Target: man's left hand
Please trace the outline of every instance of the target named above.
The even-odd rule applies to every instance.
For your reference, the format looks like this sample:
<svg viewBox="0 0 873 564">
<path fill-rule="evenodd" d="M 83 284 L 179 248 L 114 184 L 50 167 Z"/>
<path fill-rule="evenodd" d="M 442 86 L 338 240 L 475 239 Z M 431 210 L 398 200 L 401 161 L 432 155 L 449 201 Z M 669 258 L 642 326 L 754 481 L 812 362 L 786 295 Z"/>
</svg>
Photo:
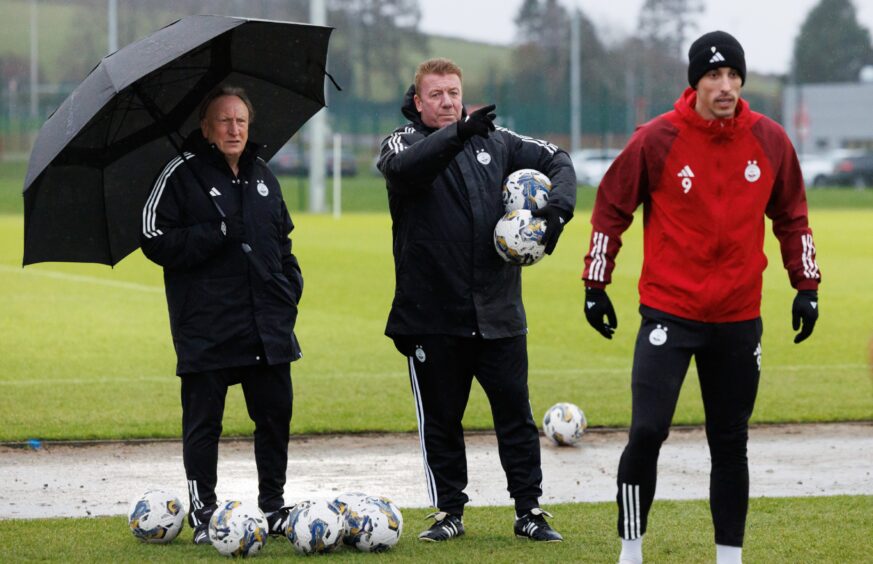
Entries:
<svg viewBox="0 0 873 564">
<path fill-rule="evenodd" d="M 792 306 L 792 326 L 795 331 L 801 329 L 794 339 L 795 344 L 803 341 L 811 335 L 819 315 L 817 291 L 813 290 L 802 290 L 797 293 Z"/>
<path fill-rule="evenodd" d="M 532 211 L 532 216 L 545 219 L 546 223 L 546 229 L 541 242 L 545 247 L 545 253 L 551 255 L 562 232 L 565 224 L 569 219 L 569 213 L 553 205 L 546 205 L 545 207 L 538 209 Z"/>
</svg>

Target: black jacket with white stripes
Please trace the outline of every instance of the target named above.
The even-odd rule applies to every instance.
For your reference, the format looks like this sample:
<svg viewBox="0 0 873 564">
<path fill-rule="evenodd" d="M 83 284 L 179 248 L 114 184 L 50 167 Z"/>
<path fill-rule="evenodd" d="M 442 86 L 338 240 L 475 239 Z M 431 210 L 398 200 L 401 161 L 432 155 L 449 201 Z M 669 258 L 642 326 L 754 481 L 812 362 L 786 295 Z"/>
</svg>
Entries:
<svg viewBox="0 0 873 564">
<path fill-rule="evenodd" d="M 397 129 L 382 142 L 378 167 L 386 179 L 391 217 L 395 268 L 395 294 L 386 329 L 387 336 L 436 334 L 493 339 L 526 334 L 527 326 L 521 291 L 521 269 L 502 260 L 493 247 L 493 229 L 504 212 L 501 190 L 503 181 L 511 172 L 523 168 L 537 169 L 547 175 L 553 183 L 550 201 L 572 216 L 576 195 L 575 173 L 568 154 L 549 142 L 522 136 L 500 127 L 487 138 L 475 136 L 463 143 L 457 135 L 457 123 L 435 130 L 424 125 L 413 101 L 414 87 L 409 88 L 401 110 L 411 122 Z"/>
<path fill-rule="evenodd" d="M 163 267 L 171 330 L 178 361 L 177 374 L 182 374 L 265 363 L 272 365 L 295 360 L 301 355 L 293 330 L 304 283 L 297 260 L 292 253 L 289 235 L 293 228 L 278 182 L 263 160 L 257 157 L 257 146 L 249 142 L 239 162 L 239 175 L 235 176 L 220 151 L 205 141 L 198 130 L 190 135 L 183 146 L 188 162 L 183 164 L 181 157 L 173 158 L 158 176 L 143 211 L 143 229 L 140 238 L 144 255 Z M 266 280 L 257 272 L 239 244 L 232 244 L 222 233 L 219 214 L 210 197 L 216 201 L 228 216 L 240 214 L 245 225 L 246 240 L 270 277 Z M 199 184 L 192 171 L 199 175 L 210 195 Z"/>
</svg>

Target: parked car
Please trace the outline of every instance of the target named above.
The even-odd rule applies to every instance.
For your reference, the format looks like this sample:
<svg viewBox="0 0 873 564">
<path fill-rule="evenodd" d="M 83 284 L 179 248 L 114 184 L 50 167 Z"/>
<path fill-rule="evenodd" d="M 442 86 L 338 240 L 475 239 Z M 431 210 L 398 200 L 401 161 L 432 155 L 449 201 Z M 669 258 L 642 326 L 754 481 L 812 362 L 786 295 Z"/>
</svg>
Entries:
<svg viewBox="0 0 873 564">
<path fill-rule="evenodd" d="M 832 175 L 829 179 L 829 184 L 840 186 L 852 186 L 857 188 L 861 188 L 873 186 L 873 153 L 867 153 L 859 156 L 852 156 L 839 160 L 836 164 Z"/>
<path fill-rule="evenodd" d="M 575 151 L 570 155 L 577 177 L 577 184 L 597 187 L 614 160 L 622 152 L 618 149 L 586 149 L 584 150 Z"/>
<path fill-rule="evenodd" d="M 303 176 L 309 176 L 309 154 L 301 152 L 297 144 L 288 142 L 269 160 L 269 165 L 274 174 L 280 175 Z M 340 168 L 342 176 L 355 176 L 357 172 L 357 164 L 353 154 L 343 153 L 341 159 Z M 325 152 L 325 171 L 327 175 L 333 175 L 333 152 L 328 148 Z"/>
<path fill-rule="evenodd" d="M 851 149 L 839 149 L 823 153 L 807 153 L 798 155 L 798 158 L 806 187 L 819 187 L 831 184 L 837 162 L 845 158 L 862 154 L 860 151 Z"/>
</svg>

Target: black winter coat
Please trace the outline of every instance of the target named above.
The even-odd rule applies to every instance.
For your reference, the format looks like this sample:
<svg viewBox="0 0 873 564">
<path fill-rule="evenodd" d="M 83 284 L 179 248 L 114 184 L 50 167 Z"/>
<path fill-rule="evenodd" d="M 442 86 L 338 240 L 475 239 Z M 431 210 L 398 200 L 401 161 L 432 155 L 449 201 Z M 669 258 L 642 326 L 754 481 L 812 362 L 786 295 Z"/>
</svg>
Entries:
<svg viewBox="0 0 873 564">
<path fill-rule="evenodd" d="M 293 228 L 278 182 L 263 160 L 257 157 L 257 146 L 249 142 L 239 161 L 239 176 L 234 175 L 222 154 L 195 130 L 186 141 L 183 150 L 189 159 L 185 164 L 180 157 L 172 159 L 159 175 L 143 211 L 142 250 L 147 257 L 163 267 L 171 330 L 178 361 L 176 373 L 181 374 L 266 363 L 272 365 L 296 360 L 301 354 L 293 331 L 304 282 L 296 258 L 292 253 L 289 235 Z M 231 243 L 220 230 L 220 216 L 210 198 L 214 198 L 228 216 L 241 214 L 252 253 L 263 265 L 264 280 L 238 244 Z M 209 197 L 192 174 L 194 168 L 211 193 Z"/>
<path fill-rule="evenodd" d="M 553 183 L 550 200 L 572 217 L 576 196 L 575 172 L 568 154 L 551 143 L 519 135 L 500 126 L 486 138 L 475 136 L 463 143 L 457 135 L 457 123 L 435 130 L 424 125 L 413 101 L 414 87 L 410 87 L 401 111 L 411 122 L 397 129 L 382 142 L 378 167 L 386 179 L 392 227 L 396 285 L 395 294 L 386 329 L 387 336 L 436 334 L 493 339 L 526 334 L 527 327 L 521 292 L 521 269 L 502 260 L 493 246 L 493 229 L 504 213 L 501 189 L 504 180 L 511 172 L 523 168 L 537 169 L 547 175 Z"/>
</svg>

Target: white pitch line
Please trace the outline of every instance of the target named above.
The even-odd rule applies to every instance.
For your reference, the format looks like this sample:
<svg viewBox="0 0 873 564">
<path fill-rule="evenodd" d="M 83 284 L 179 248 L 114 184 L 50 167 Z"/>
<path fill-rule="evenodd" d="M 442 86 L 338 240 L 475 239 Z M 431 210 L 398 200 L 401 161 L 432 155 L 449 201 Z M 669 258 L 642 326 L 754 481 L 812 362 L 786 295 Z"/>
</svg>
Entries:
<svg viewBox="0 0 873 564">
<path fill-rule="evenodd" d="M 119 281 L 84 275 L 79 275 L 47 270 L 26 269 L 0 264 L 0 272 L 4 272 L 23 275 L 37 276 L 65 281 L 91 284 L 136 291 L 148 293 L 164 293 L 163 288 L 154 286 L 130 282 Z"/>
</svg>

